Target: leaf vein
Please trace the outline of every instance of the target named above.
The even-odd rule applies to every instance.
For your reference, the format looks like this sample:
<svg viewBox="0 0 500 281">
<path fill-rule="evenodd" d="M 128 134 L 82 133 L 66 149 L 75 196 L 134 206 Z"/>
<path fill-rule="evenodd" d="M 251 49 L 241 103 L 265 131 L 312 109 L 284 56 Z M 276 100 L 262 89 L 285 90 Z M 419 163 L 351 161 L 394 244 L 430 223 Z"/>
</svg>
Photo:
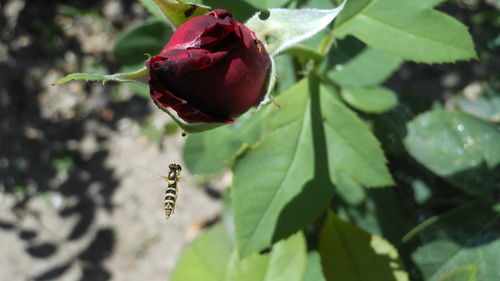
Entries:
<svg viewBox="0 0 500 281">
<path fill-rule="evenodd" d="M 299 144 L 303 138 L 305 134 L 304 133 L 306 130 L 306 126 L 305 126 L 307 118 L 305 117 L 303 119 L 300 135 L 297 139 L 293 153 L 292 159 L 289 164 L 286 171 L 283 176 L 279 182 L 280 182 L 278 186 L 273 193 L 271 199 L 265 208 L 262 216 L 257 225 L 253 230 L 250 236 L 250 238 L 245 248 L 246 251 L 253 240 L 256 236 L 257 229 L 259 229 L 265 218 L 271 206 L 276 199 L 279 192 L 282 188 L 283 183 L 289 174 L 291 170 L 290 168 L 295 161 L 294 161 L 297 155 L 297 148 Z M 304 107 L 305 111 L 304 112 L 304 116 L 307 114 L 307 110 L 309 107 L 310 100 L 309 99 Z M 290 122 L 290 124 L 294 124 L 296 122 L 301 120 L 299 118 L 295 121 Z M 280 127 L 281 129 L 289 125 L 285 125 Z"/>
<path fill-rule="evenodd" d="M 359 157 L 366 160 L 365 162 L 369 164 L 369 165 L 375 172 L 383 174 L 385 173 L 385 171 L 382 167 L 378 167 L 377 163 L 372 162 L 372 159 L 376 159 L 368 155 L 364 156 L 360 149 L 353 145 L 348 141 L 348 138 L 339 133 L 329 122 L 325 122 L 327 125 L 331 130 L 338 138 L 339 139 L 346 144 L 346 146 L 351 148 L 357 155 Z M 386 162 L 385 160 L 384 163 Z"/>
<path fill-rule="evenodd" d="M 409 35 L 414 38 L 420 39 L 429 42 L 434 43 L 438 43 L 440 48 L 441 53 L 442 52 L 446 52 L 446 49 L 443 49 L 443 46 L 450 47 L 455 50 L 457 50 L 463 52 L 463 48 L 459 48 L 452 44 L 450 44 L 444 41 L 440 41 L 436 38 L 429 38 L 425 37 L 420 34 L 409 32 L 411 31 L 401 29 L 396 26 L 394 26 L 375 17 L 365 14 L 359 14 L 358 16 L 362 18 L 363 17 L 367 18 L 368 20 L 372 20 L 393 30 L 404 35 Z"/>
</svg>

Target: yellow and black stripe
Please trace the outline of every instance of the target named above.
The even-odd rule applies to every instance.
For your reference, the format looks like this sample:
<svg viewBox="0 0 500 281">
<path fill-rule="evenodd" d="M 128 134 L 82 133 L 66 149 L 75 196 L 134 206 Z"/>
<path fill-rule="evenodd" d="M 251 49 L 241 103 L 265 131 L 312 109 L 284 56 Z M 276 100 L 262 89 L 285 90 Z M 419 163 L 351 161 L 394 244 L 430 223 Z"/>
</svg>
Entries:
<svg viewBox="0 0 500 281">
<path fill-rule="evenodd" d="M 165 211 L 166 219 L 168 219 L 174 212 L 176 200 L 178 192 L 177 186 L 180 176 L 181 167 L 178 163 L 173 163 L 169 165 L 169 173 L 167 177 L 165 177 L 168 183 L 165 193 Z"/>
</svg>

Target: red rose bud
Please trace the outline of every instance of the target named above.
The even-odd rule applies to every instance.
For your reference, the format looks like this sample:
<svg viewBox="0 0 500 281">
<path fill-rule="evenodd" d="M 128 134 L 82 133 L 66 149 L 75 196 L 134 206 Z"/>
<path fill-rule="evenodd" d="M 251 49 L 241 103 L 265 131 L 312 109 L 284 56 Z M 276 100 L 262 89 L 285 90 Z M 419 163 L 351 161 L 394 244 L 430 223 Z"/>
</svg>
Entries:
<svg viewBox="0 0 500 281">
<path fill-rule="evenodd" d="M 169 107 L 175 110 L 182 119 L 191 122 L 219 122 L 232 123 L 234 118 L 239 116 L 262 100 L 265 90 L 265 86 L 271 61 L 263 45 L 247 27 L 233 18 L 231 14 L 224 10 L 215 10 L 204 15 L 192 18 L 179 27 L 159 55 L 153 57 L 146 63 L 150 73 L 150 94 L 155 103 L 160 107 Z"/>
</svg>

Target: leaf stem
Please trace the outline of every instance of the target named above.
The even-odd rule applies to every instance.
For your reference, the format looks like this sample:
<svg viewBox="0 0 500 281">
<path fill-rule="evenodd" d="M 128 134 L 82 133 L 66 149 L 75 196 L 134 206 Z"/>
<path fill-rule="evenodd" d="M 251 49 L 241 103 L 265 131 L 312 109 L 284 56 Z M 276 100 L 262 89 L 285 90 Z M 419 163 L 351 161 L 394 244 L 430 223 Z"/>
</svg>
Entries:
<svg viewBox="0 0 500 281">
<path fill-rule="evenodd" d="M 298 57 L 304 59 L 310 59 L 317 63 L 321 62 L 324 58 L 324 55 L 323 55 L 317 51 L 311 48 L 303 46 L 293 46 L 282 51 L 281 54 L 290 54 Z"/>
</svg>

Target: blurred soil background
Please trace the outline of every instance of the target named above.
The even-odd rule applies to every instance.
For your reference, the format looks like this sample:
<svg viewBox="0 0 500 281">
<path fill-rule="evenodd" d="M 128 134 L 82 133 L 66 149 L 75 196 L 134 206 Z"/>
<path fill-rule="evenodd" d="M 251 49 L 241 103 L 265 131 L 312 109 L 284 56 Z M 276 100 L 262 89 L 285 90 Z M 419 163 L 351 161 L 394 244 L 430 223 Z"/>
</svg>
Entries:
<svg viewBox="0 0 500 281">
<path fill-rule="evenodd" d="M 72 72 L 113 73 L 120 71 L 122 67 L 111 51 L 115 39 L 124 29 L 149 18 L 149 13 L 135 0 L 52 1 L 48 0 L 0 0 L 0 276 L 0 280 L 121 280 L 166 280 L 182 250 L 205 226 L 216 220 L 221 210 L 220 191 L 231 183 L 228 175 L 209 185 L 200 183 L 184 169 L 176 213 L 166 222 L 163 211 L 163 191 L 168 164 L 174 161 L 182 163 L 181 154 L 184 139 L 166 114 L 156 109 L 151 101 L 133 93 L 126 85 L 74 82 L 56 86 L 50 85 L 59 78 Z M 431 66 L 407 62 L 386 84 L 405 96 L 399 97 L 407 103 L 424 109 L 437 100 L 441 101 L 449 108 L 456 107 L 493 122 L 500 122 L 500 115 L 490 101 L 490 96 L 480 96 L 486 91 L 498 102 L 500 64 L 498 59 L 500 42 L 498 11 L 498 1 L 459 1 L 460 5 L 448 4 L 441 8 L 469 26 L 482 60 Z"/>
<path fill-rule="evenodd" d="M 217 192 L 196 185 L 186 170 L 181 173 L 180 194 L 175 214 L 167 221 L 164 217 L 163 204 L 165 181 L 162 177 L 167 174 L 169 162 L 176 161 L 182 163 L 181 155 L 183 138 L 168 116 L 157 109 L 150 100 L 135 95 L 126 85 L 74 82 L 58 86 L 50 85 L 59 78 L 72 72 L 113 73 L 119 71 L 120 65 L 110 52 L 116 37 L 123 29 L 151 17 L 138 1 L 49 1 L 1 0 L 0 19 L 0 238 L 0 280 L 135 280 L 166 280 L 183 248 L 202 230 L 203 226 L 216 218 L 221 208 Z"/>
</svg>

